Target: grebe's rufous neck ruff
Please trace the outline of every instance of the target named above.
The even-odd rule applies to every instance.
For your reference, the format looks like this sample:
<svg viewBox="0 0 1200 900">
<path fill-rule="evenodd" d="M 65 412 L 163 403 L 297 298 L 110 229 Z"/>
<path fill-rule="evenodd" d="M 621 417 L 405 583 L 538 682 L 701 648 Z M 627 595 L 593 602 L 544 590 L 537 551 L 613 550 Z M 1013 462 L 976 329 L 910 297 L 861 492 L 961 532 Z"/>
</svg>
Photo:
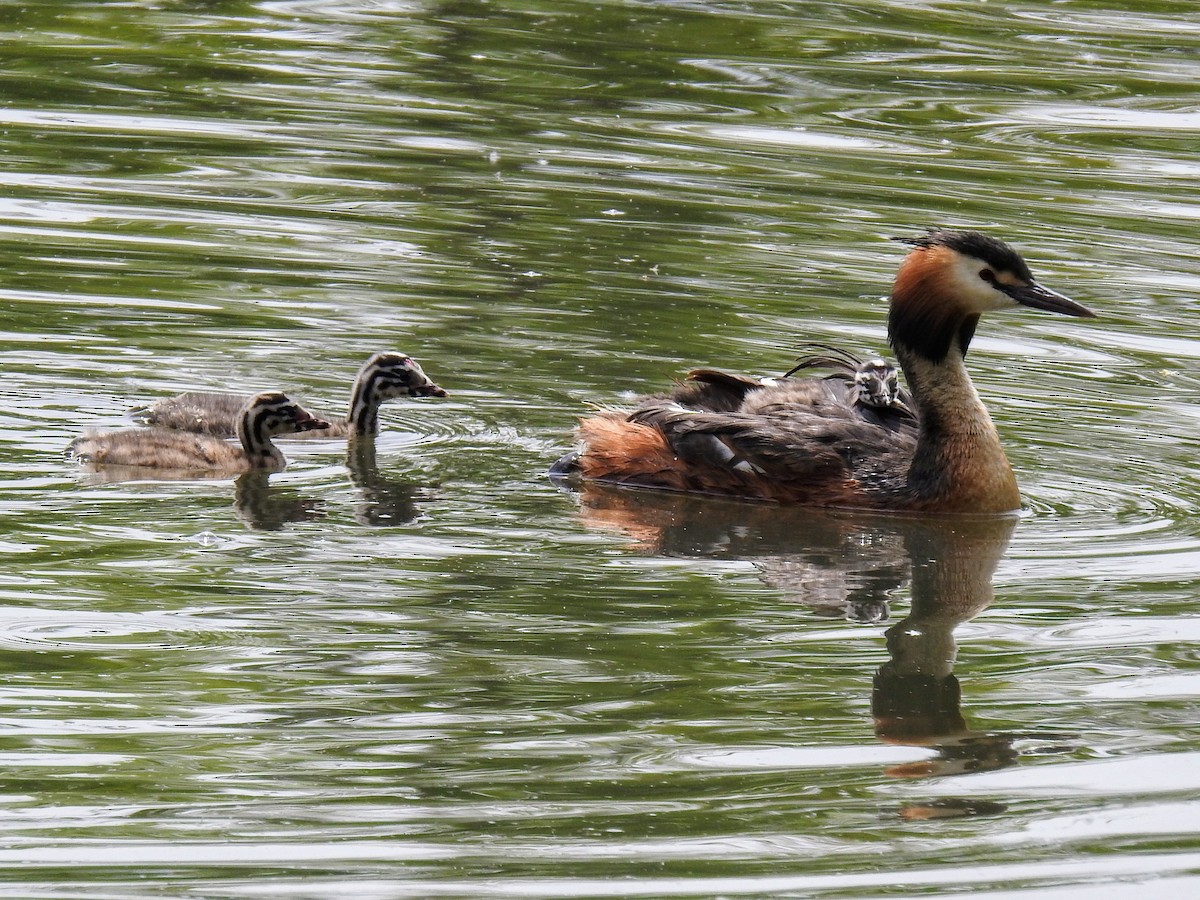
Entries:
<svg viewBox="0 0 1200 900">
<path fill-rule="evenodd" d="M 994 425 L 967 373 L 964 358 L 982 314 L 1024 306 L 1075 316 L 1092 317 L 1090 310 L 1037 283 L 1020 255 L 1006 243 L 976 232 L 933 228 L 922 236 L 904 241 L 914 247 L 899 266 L 889 303 L 888 330 L 909 391 L 889 382 L 895 371 L 883 360 L 860 363 L 856 357 L 833 350 L 791 370 L 833 362 L 842 377 L 755 379 L 698 368 L 668 394 L 645 398 L 632 412 L 608 411 L 584 420 L 579 427 L 580 449 L 559 459 L 551 473 L 625 486 L 706 493 L 783 503 L 918 512 L 995 514 L 1012 512 L 1021 505 L 1017 484 Z"/>
</svg>

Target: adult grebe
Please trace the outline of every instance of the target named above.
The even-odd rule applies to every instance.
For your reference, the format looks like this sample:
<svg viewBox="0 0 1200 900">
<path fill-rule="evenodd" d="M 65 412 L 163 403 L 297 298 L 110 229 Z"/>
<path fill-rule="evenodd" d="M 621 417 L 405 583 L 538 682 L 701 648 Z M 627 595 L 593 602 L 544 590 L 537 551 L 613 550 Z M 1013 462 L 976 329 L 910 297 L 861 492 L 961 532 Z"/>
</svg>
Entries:
<svg viewBox="0 0 1200 900">
<path fill-rule="evenodd" d="M 169 471 L 174 476 L 189 472 L 197 475 L 236 474 L 254 471 L 276 472 L 285 469 L 286 459 L 271 437 L 325 427 L 330 423 L 316 418 L 281 392 L 264 392 L 253 397 L 243 406 L 237 427 L 239 446 L 213 436 L 153 428 L 131 428 L 102 432 L 88 432 L 68 446 L 68 452 L 80 461 L 94 468 L 107 467 Z"/>
<path fill-rule="evenodd" d="M 446 397 L 447 392 L 428 378 L 418 363 L 406 354 L 388 352 L 373 354 L 360 369 L 352 386 L 348 416 L 329 419 L 327 427 L 312 429 L 292 436 L 307 438 L 343 438 L 351 434 L 376 435 L 379 429 L 379 406 L 387 400 L 403 396 L 422 397 Z M 248 396 L 236 394 L 202 391 L 188 391 L 130 411 L 135 420 L 142 424 L 221 436 L 232 436 Z"/>
<path fill-rule="evenodd" d="M 786 503 L 905 511 L 999 513 L 1016 509 L 1020 502 L 1016 481 L 994 426 L 967 373 L 964 358 L 981 314 L 1020 305 L 1081 317 L 1095 316 L 1090 310 L 1035 282 L 1026 262 L 1006 243 L 973 231 L 930 229 L 927 235 L 902 242 L 914 245 L 896 274 L 889 306 L 889 338 L 905 375 L 917 417 L 917 426 L 890 427 L 871 420 L 845 393 L 830 389 L 829 379 L 788 379 L 745 386 L 740 395 L 704 369 L 666 396 L 647 398 L 631 413 L 607 412 L 584 420 L 578 429 L 582 447 L 558 460 L 551 472 L 635 487 L 710 493 Z"/>
</svg>

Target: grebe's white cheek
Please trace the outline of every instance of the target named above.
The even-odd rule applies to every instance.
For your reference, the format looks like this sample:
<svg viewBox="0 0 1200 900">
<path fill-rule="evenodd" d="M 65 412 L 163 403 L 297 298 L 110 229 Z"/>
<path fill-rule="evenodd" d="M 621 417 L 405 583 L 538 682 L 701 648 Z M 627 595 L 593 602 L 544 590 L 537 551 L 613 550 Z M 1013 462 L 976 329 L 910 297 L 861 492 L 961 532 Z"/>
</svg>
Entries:
<svg viewBox="0 0 1200 900">
<path fill-rule="evenodd" d="M 954 286 L 956 298 L 974 313 L 981 313 L 1012 308 L 1019 305 L 1015 300 L 983 278 L 979 273 L 989 268 L 985 262 L 965 256 L 957 255 L 951 268 L 951 281 Z"/>
</svg>

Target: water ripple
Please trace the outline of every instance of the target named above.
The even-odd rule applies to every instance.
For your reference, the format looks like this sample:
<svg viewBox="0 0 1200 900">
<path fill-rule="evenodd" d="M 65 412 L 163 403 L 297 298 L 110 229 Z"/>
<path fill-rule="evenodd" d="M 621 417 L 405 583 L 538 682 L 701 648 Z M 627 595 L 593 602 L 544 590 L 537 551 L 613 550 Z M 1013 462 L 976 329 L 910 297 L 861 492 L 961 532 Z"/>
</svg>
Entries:
<svg viewBox="0 0 1200 900">
<path fill-rule="evenodd" d="M 239 627 L 238 622 L 201 620 L 194 617 L 146 613 L 105 613 L 78 610 L 54 611 L 15 607 L 0 607 L 0 647 L 10 650 L 103 651 L 120 649 L 125 651 L 199 649 L 225 640 L 221 635 Z"/>
<path fill-rule="evenodd" d="M 1198 410 L 1195 100 L 1197 26 L 1188 10 L 1011 6 L 1001 29 L 991 6 L 871 0 L 796 8 L 729 2 L 424 5 L 406 0 L 262 0 L 219 4 L 75 4 L 30 0 L 7 15 L 0 218 L 5 266 L 3 341 L 0 615 L 4 865 L 21 874 L 0 896 L 119 897 L 171 891 L 242 897 L 847 895 L 1085 889 L 1093 895 L 1196 894 L 1195 715 L 1200 486 L 1192 473 Z M 977 226 L 1014 240 L 1046 283 L 1097 309 L 1099 320 L 1071 323 L 1036 313 L 988 318 L 970 362 L 1021 483 L 1026 505 L 983 610 L 952 610 L 925 656 L 903 660 L 922 614 L 898 528 L 853 520 L 821 532 L 811 512 L 646 501 L 648 524 L 555 491 L 543 477 L 582 412 L 663 387 L 693 364 L 782 372 L 799 342 L 823 338 L 883 351 L 886 291 L 902 250 L 886 240 L 930 224 Z M 279 386 L 336 413 L 365 354 L 390 346 L 413 353 L 451 398 L 387 404 L 375 460 L 348 467 L 344 443 L 288 444 L 293 461 L 252 504 L 231 481 L 86 485 L 61 450 L 83 426 L 123 426 L 128 405 L 186 389 Z M 877 709 L 883 677 L 908 661 L 942 678 L 918 736 L 886 730 Z M 866 583 L 873 601 L 860 622 L 820 600 Z M 960 775 L 991 740 L 1000 770 Z"/>
</svg>

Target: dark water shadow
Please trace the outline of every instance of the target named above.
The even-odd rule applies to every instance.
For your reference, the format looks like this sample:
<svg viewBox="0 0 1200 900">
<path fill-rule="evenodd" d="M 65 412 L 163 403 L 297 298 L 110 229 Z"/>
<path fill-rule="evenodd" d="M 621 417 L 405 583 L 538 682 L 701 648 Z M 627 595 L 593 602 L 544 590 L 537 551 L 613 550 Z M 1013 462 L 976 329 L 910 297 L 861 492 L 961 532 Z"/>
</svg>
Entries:
<svg viewBox="0 0 1200 900">
<path fill-rule="evenodd" d="M 346 463 L 350 479 L 361 495 L 354 506 L 354 518 L 359 524 L 376 527 L 401 525 L 416 521 L 423 513 L 417 501 L 430 498 L 423 493 L 422 486 L 408 480 L 393 478 L 381 473 L 377 465 L 376 442 L 373 436 L 354 436 L 348 441 Z"/>
<path fill-rule="evenodd" d="M 324 505 L 320 500 L 300 495 L 290 488 L 276 486 L 269 484 L 269 473 L 253 472 L 238 476 L 234 481 L 234 496 L 233 507 L 240 521 L 250 529 L 268 531 L 282 530 L 288 524 L 320 520 L 325 517 Z"/>
<path fill-rule="evenodd" d="M 954 630 L 986 609 L 993 600 L 992 578 L 1017 526 L 1016 517 L 916 517 L 791 508 L 587 485 L 576 495 L 585 523 L 627 535 L 642 553 L 740 560 L 753 564 L 763 581 L 822 615 L 836 615 L 858 622 L 883 623 L 889 618 L 892 601 L 909 585 L 911 598 L 908 614 L 885 631 L 888 658 L 874 674 L 871 704 L 875 733 L 882 742 L 932 748 L 937 755 L 920 763 L 890 767 L 886 773 L 899 779 L 954 775 L 1008 767 L 1017 761 L 1016 735 L 975 731 L 969 726 L 961 709 L 962 691 L 954 670 L 957 651 Z M 909 819 L 980 814 L 999 811 L 998 804 L 973 799 L 919 804 L 901 811 Z"/>
</svg>

